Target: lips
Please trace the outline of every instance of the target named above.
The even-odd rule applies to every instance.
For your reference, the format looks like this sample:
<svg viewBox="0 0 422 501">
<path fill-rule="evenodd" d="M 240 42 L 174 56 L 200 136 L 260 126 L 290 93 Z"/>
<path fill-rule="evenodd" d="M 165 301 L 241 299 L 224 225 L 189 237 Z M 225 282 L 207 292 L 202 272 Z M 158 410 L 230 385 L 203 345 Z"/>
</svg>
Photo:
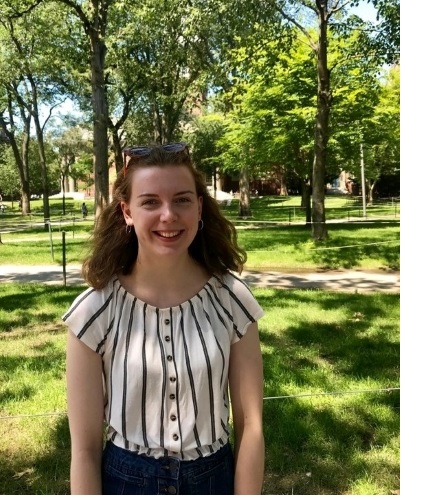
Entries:
<svg viewBox="0 0 422 501">
<path fill-rule="evenodd" d="M 169 239 L 174 238 L 182 234 L 183 230 L 178 230 L 176 231 L 155 231 L 154 233 L 163 238 L 165 238 Z"/>
</svg>

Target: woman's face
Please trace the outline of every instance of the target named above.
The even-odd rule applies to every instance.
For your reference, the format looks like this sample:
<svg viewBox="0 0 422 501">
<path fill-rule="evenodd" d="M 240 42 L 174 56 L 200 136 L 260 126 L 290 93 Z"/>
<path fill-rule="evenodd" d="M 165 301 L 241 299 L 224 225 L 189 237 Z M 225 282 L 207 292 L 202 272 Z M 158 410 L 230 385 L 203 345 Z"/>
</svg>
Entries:
<svg viewBox="0 0 422 501">
<path fill-rule="evenodd" d="M 129 203 L 122 202 L 121 206 L 127 225 L 133 225 L 138 239 L 139 249 L 139 256 L 142 260 L 167 257 L 176 258 L 186 254 L 198 230 L 198 223 L 201 218 L 202 198 L 197 195 L 194 178 L 186 166 L 175 166 L 157 167 L 155 166 L 138 168 L 132 173 L 132 193 Z"/>
</svg>

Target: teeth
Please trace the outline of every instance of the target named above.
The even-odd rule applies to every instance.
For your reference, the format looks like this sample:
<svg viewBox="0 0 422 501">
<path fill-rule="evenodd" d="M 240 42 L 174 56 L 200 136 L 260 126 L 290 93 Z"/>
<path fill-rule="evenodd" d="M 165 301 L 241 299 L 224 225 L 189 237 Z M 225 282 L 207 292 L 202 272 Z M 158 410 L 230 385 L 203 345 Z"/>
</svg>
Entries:
<svg viewBox="0 0 422 501">
<path fill-rule="evenodd" d="M 161 236 L 167 238 L 171 238 L 176 236 L 181 233 L 179 232 L 181 231 L 175 231 L 173 232 L 156 232 Z"/>
</svg>

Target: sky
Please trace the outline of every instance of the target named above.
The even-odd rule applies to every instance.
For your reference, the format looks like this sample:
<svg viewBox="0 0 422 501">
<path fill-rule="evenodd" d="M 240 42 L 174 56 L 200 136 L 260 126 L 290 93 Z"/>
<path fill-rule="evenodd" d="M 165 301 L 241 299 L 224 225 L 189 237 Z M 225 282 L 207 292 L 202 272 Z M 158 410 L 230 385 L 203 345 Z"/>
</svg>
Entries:
<svg viewBox="0 0 422 501">
<path fill-rule="evenodd" d="M 366 1 L 361 1 L 361 2 L 357 7 L 353 7 L 353 8 L 349 10 L 354 13 L 360 17 L 365 21 L 369 21 L 374 22 L 376 21 L 376 11 L 372 3 L 366 3 Z"/>
</svg>

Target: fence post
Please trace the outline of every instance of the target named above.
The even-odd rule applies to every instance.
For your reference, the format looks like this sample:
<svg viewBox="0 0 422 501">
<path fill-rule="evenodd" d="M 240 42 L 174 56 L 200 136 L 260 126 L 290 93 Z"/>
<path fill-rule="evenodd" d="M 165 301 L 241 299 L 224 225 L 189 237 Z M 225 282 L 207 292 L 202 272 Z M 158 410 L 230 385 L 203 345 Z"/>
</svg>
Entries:
<svg viewBox="0 0 422 501">
<path fill-rule="evenodd" d="M 63 273 L 63 283 L 66 288 L 66 240 L 65 236 L 66 232 L 64 231 L 62 231 L 62 253 Z"/>
<path fill-rule="evenodd" d="M 54 249 L 53 245 L 52 234 L 51 222 L 48 218 L 47 222 L 49 230 L 50 244 L 50 249 L 53 262 L 54 260 Z"/>
</svg>

